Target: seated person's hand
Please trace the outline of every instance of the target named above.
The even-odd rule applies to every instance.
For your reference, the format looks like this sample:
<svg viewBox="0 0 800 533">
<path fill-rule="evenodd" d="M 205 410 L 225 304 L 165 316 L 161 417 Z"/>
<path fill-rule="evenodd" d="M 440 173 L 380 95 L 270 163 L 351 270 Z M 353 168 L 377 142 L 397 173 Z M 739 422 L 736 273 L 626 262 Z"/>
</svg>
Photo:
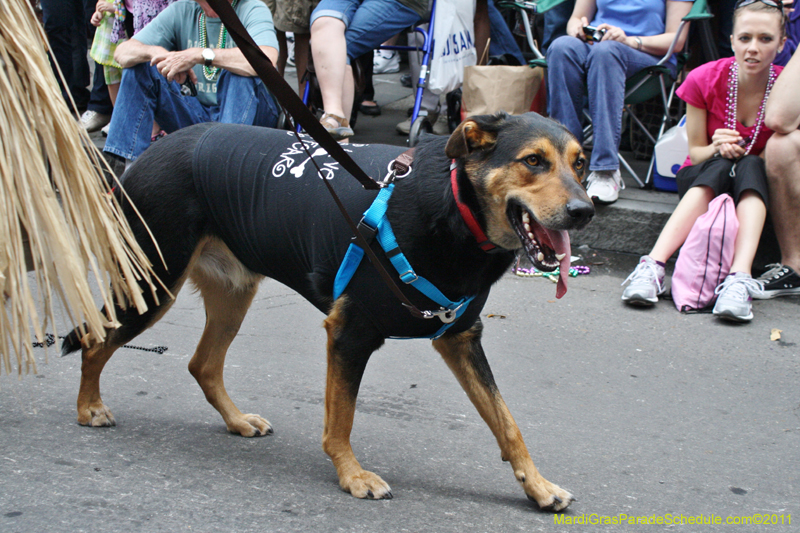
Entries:
<svg viewBox="0 0 800 533">
<path fill-rule="evenodd" d="M 577 38 L 585 42 L 587 41 L 587 37 L 585 36 L 583 28 L 589 25 L 589 20 L 585 17 L 577 18 L 573 17 L 568 20 L 566 31 L 567 35 Z"/>
<path fill-rule="evenodd" d="M 627 45 L 627 36 L 624 30 L 620 28 L 604 23 L 597 25 L 597 30 L 606 30 L 601 40 L 602 41 L 608 41 L 612 40 L 620 42 Z"/>
<path fill-rule="evenodd" d="M 196 49 L 188 49 L 183 51 L 167 52 L 154 56 L 151 60 L 150 64 L 156 67 L 158 71 L 169 81 L 177 81 L 179 84 L 184 82 L 187 75 L 191 77 L 192 81 L 196 81 L 196 76 L 191 69 L 197 62 L 194 55 L 199 55 Z"/>
<path fill-rule="evenodd" d="M 735 130 L 720 128 L 715 131 L 712 137 L 712 143 L 722 157 L 729 159 L 737 159 L 745 154 L 745 149 L 742 145 L 744 141 L 739 133 Z"/>
<path fill-rule="evenodd" d="M 175 75 L 174 79 L 179 85 L 183 85 L 188 78 L 192 83 L 196 84 L 198 80 L 196 75 L 194 71 L 190 69 L 190 70 L 180 73 Z"/>
</svg>

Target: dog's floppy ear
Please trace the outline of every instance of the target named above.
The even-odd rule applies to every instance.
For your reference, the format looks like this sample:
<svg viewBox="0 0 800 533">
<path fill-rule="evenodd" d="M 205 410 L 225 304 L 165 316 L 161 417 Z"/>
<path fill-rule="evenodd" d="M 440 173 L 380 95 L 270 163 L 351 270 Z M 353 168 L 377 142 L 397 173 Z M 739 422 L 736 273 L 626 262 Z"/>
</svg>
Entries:
<svg viewBox="0 0 800 533">
<path fill-rule="evenodd" d="M 453 158 L 463 157 L 476 150 L 481 149 L 485 150 L 495 144 L 500 124 L 505 121 L 507 116 L 504 112 L 496 115 L 484 115 L 471 117 L 460 124 L 451 135 L 445 149 L 446 157 Z"/>
</svg>

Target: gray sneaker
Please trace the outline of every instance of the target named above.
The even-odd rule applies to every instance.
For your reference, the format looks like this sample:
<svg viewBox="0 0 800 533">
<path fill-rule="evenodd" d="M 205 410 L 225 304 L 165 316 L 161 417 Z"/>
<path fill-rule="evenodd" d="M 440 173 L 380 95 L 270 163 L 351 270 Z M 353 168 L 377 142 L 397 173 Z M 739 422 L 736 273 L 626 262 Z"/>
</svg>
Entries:
<svg viewBox="0 0 800 533">
<path fill-rule="evenodd" d="M 713 315 L 725 319 L 740 322 L 750 322 L 753 317 L 751 292 L 761 289 L 758 281 L 753 279 L 749 274 L 739 272 L 728 275 L 725 279 L 715 290 L 717 297 L 713 310 Z"/>
<path fill-rule="evenodd" d="M 658 296 L 665 292 L 664 280 L 665 278 L 665 269 L 649 256 L 642 256 L 639 263 L 635 269 L 622 284 L 630 282 L 623 292 L 621 300 L 632 305 L 647 306 L 651 306 L 658 301 Z"/>
</svg>

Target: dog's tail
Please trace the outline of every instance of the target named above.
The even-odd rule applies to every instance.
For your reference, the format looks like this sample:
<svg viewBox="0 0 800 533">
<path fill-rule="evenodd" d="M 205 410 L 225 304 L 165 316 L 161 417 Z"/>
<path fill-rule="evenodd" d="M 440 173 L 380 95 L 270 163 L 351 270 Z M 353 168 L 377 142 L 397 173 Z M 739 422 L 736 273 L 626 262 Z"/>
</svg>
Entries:
<svg viewBox="0 0 800 533">
<path fill-rule="evenodd" d="M 65 337 L 62 343 L 61 350 L 61 356 L 63 357 L 77 351 L 81 349 L 81 346 L 79 334 L 80 328 L 75 328 Z M 84 329 L 86 326 L 84 323 Z"/>
</svg>

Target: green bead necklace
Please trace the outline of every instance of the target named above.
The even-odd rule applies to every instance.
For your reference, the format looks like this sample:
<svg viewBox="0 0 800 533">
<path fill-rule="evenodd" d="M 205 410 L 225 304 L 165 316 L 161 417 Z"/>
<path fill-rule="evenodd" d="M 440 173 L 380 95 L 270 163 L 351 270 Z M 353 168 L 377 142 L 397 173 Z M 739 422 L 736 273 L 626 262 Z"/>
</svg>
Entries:
<svg viewBox="0 0 800 533">
<path fill-rule="evenodd" d="M 204 49 L 209 47 L 207 32 L 206 18 L 205 13 L 201 10 L 199 17 L 199 34 L 201 46 Z M 213 81 L 219 72 L 220 67 L 208 67 L 203 64 L 203 73 L 206 80 Z M 224 25 L 222 25 L 219 36 L 217 49 L 223 49 L 226 47 L 227 39 L 227 30 Z M 231 5 L 234 10 L 239 0 L 234 0 Z"/>
</svg>

